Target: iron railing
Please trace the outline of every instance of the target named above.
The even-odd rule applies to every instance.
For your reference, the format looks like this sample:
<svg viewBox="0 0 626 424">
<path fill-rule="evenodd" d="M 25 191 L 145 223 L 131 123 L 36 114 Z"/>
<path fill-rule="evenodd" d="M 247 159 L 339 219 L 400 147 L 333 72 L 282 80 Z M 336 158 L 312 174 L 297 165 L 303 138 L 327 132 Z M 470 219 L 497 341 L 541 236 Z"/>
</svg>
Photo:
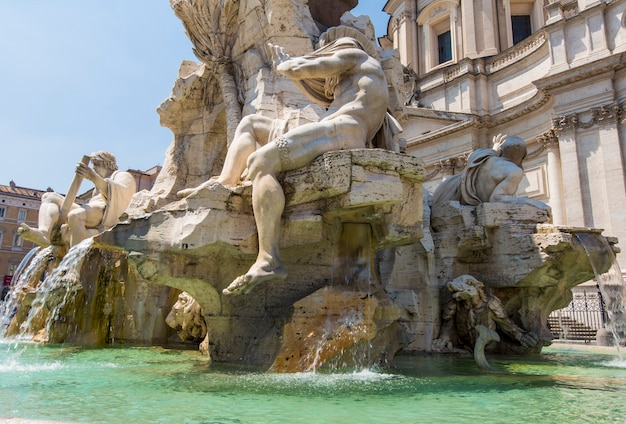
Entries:
<svg viewBox="0 0 626 424">
<path fill-rule="evenodd" d="M 584 290 L 580 292 L 573 293 L 573 299 L 567 307 L 554 311 L 548 316 L 548 325 L 554 339 L 583 341 L 589 343 L 596 340 L 596 334 L 599 329 L 603 328 L 606 322 L 606 317 L 602 295 L 599 290 L 591 291 Z"/>
</svg>

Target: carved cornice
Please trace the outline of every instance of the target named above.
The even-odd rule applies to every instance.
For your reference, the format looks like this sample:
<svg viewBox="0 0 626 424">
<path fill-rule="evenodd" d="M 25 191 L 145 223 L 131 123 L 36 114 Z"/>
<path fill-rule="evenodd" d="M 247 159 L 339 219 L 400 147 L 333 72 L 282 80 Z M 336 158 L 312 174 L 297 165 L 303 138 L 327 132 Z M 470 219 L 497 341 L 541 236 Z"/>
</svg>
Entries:
<svg viewBox="0 0 626 424">
<path fill-rule="evenodd" d="M 626 101 L 621 103 L 614 102 L 610 104 L 591 109 L 589 112 L 579 112 L 568 115 L 557 116 L 552 119 L 552 125 L 556 132 L 579 129 L 587 129 L 597 125 L 613 124 L 617 122 L 622 123 L 626 123 Z M 586 121 L 581 120 L 581 116 L 590 112 L 592 117 Z"/>
<path fill-rule="evenodd" d="M 408 146 L 418 145 L 430 142 L 441 138 L 470 127 L 477 127 L 477 121 L 475 116 L 472 116 L 469 120 L 461 121 L 456 123 L 425 134 L 423 134 L 411 140 L 407 140 Z"/>
<path fill-rule="evenodd" d="M 526 115 L 541 108 L 552 100 L 552 96 L 546 92 L 539 90 L 534 97 L 518 105 L 512 107 L 494 115 L 488 115 L 480 117 L 479 122 L 481 127 L 490 128 L 501 125 Z"/>
<path fill-rule="evenodd" d="M 434 179 L 437 175 L 441 174 L 449 176 L 463 170 L 467 164 L 467 160 L 472 151 L 466 152 L 458 156 L 441 160 L 430 165 L 429 167 L 434 167 L 433 171 L 426 175 L 423 181 L 428 181 Z M 540 147 L 526 156 L 525 160 L 531 160 L 536 158 L 542 154 L 545 151 L 554 146 L 558 146 L 558 131 L 554 128 L 549 129 L 535 138 Z"/>
</svg>

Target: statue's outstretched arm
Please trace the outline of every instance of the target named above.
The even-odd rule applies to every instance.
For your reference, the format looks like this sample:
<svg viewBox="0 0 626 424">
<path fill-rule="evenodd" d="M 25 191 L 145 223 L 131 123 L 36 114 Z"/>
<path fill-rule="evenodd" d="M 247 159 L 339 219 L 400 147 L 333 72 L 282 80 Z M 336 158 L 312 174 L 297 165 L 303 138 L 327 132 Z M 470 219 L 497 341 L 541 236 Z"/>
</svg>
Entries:
<svg viewBox="0 0 626 424">
<path fill-rule="evenodd" d="M 538 341 L 538 337 L 532 333 L 528 333 L 518 326 L 508 317 L 502 304 L 499 299 L 494 297 L 489 301 L 489 308 L 492 314 L 492 318 L 496 323 L 498 329 L 509 335 L 520 343 L 523 347 L 532 347 L 536 345 Z"/>
<path fill-rule="evenodd" d="M 276 70 L 281 74 L 289 78 L 298 80 L 308 78 L 323 78 L 341 74 L 351 69 L 358 63 L 367 59 L 368 55 L 360 49 L 352 48 L 339 51 L 329 56 L 305 56 L 292 58 L 280 63 L 276 66 Z"/>
</svg>

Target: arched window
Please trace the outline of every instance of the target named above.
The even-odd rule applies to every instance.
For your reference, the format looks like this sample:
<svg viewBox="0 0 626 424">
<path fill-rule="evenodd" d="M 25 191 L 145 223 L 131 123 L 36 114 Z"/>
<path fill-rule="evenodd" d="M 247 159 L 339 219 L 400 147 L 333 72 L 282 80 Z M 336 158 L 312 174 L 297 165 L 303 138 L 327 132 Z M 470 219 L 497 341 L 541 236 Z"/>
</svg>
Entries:
<svg viewBox="0 0 626 424">
<path fill-rule="evenodd" d="M 458 60 L 457 43 L 457 34 L 456 25 L 459 2 L 452 0 L 440 0 L 432 3 L 423 9 L 419 14 L 417 21 L 420 32 L 420 44 L 423 50 L 420 56 L 424 58 L 423 69 L 425 73 L 441 65 L 453 62 Z"/>
</svg>

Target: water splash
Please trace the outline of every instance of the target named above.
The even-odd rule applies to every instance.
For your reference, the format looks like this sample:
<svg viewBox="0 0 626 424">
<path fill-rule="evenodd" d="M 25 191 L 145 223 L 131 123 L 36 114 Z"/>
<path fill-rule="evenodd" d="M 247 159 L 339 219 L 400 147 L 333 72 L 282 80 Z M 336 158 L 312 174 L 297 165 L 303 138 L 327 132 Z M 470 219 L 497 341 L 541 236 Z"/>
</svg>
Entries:
<svg viewBox="0 0 626 424">
<path fill-rule="evenodd" d="M 62 319 L 64 309 L 75 298 L 77 293 L 82 287 L 80 281 L 80 271 L 93 243 L 93 238 L 88 238 L 71 248 L 63 258 L 60 263 L 43 281 L 37 289 L 37 296 L 33 302 L 26 321 L 22 326 L 23 332 L 35 332 L 41 325 L 37 321 L 43 318 L 44 322 L 45 333 L 41 334 L 42 341 L 47 341 L 52 329 L 53 323 Z"/>
<path fill-rule="evenodd" d="M 15 281 L 10 292 L 8 301 L 4 304 L 0 313 L 0 321 L 3 325 L 0 329 L 0 336 L 11 337 L 23 340 L 48 341 L 52 326 L 55 321 L 66 320 L 63 315 L 64 309 L 74 298 L 81 287 L 80 280 L 80 271 L 93 243 L 93 239 L 89 238 L 71 248 L 65 255 L 63 247 L 57 246 L 52 246 L 34 249 L 27 255 L 18 268 Z"/>
<path fill-rule="evenodd" d="M 34 293 L 37 287 L 44 277 L 47 268 L 50 261 L 54 259 L 53 246 L 49 246 L 45 248 L 38 247 L 30 250 L 20 263 L 13 277 L 13 283 L 7 299 L 0 306 L 0 337 L 4 336 L 11 332 L 9 326 L 18 309 L 19 305 L 29 294 Z"/>
<path fill-rule="evenodd" d="M 579 233 L 575 236 L 581 243 L 594 270 L 598 287 L 602 296 L 602 301 L 605 313 L 604 327 L 612 336 L 620 361 L 624 361 L 620 349 L 626 342 L 626 289 L 620 268 L 616 260 L 614 252 L 605 237 L 600 237 L 594 234 Z"/>
</svg>

